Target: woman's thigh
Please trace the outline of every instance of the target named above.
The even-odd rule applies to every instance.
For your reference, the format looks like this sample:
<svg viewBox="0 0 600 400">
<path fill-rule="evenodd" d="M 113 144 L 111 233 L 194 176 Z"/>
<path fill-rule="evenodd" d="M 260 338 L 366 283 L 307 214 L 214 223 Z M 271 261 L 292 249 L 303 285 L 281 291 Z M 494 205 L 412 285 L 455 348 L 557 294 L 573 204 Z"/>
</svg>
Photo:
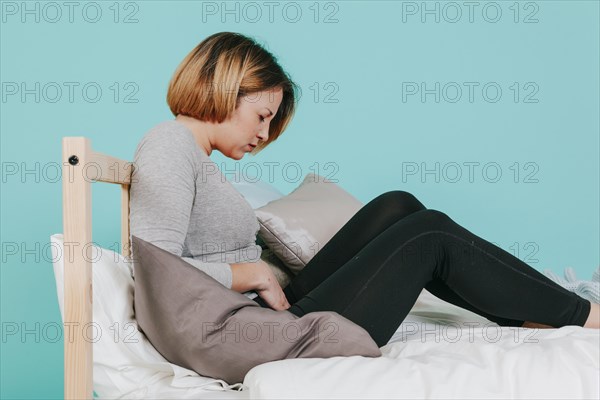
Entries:
<svg viewBox="0 0 600 400">
<path fill-rule="evenodd" d="M 283 290 L 289 303 L 293 305 L 318 286 L 378 236 L 400 220 L 418 211 L 427 209 L 416 197 L 406 191 L 389 191 L 372 200 L 358 211 L 310 261 L 306 266 Z M 461 297 L 441 280 L 434 278 L 424 286 L 431 293 L 442 300 L 484 316 L 503 325 L 514 326 L 516 322 L 509 319 L 503 319 L 488 314 L 469 303 Z M 264 307 L 270 307 L 259 296 L 254 300 Z M 289 311 L 302 313 L 297 307 L 292 307 Z M 337 293 L 331 293 L 332 297 Z"/>
<path fill-rule="evenodd" d="M 426 209 L 414 213 L 402 219 L 384 231 L 318 286 L 287 309 L 298 317 L 314 311 L 334 311 L 365 328 L 379 345 L 386 343 L 413 306 L 421 291 L 434 281 L 443 283 L 442 292 L 447 290 L 463 300 L 469 309 L 501 325 L 522 326 L 524 320 L 557 327 L 572 325 L 583 326 L 591 308 L 590 302 L 560 286 L 513 255 L 465 229 L 445 214 L 436 210 Z"/>
<path fill-rule="evenodd" d="M 377 236 L 401 219 L 415 212 L 427 209 L 415 196 L 407 192 L 398 190 L 384 193 L 375 198 L 364 206 L 322 247 L 300 272 L 283 290 L 291 305 L 315 288 L 354 256 Z"/>
</svg>

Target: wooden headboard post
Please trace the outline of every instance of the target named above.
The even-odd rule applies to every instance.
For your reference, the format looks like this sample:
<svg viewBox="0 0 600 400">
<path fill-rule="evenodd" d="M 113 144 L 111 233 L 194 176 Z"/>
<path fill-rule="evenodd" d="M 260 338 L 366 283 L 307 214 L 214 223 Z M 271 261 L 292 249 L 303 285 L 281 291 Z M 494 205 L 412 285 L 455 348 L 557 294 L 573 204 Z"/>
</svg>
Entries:
<svg viewBox="0 0 600 400">
<path fill-rule="evenodd" d="M 129 230 L 129 190 L 133 168 L 133 163 L 92 151 L 91 140 L 85 137 L 63 137 L 62 142 L 63 222 L 64 262 L 64 399 L 93 399 L 93 352 L 92 341 L 93 337 L 92 324 L 93 319 L 92 270 L 92 199 L 91 184 L 98 181 L 121 184 L 121 234 L 122 256 L 129 257 L 131 253 L 131 246 Z"/>
</svg>

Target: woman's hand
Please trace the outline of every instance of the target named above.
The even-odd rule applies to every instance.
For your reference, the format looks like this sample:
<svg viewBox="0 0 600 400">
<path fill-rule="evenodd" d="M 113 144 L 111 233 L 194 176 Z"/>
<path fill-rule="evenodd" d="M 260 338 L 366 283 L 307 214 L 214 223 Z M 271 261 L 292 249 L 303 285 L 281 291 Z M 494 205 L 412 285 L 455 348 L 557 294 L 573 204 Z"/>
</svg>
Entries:
<svg viewBox="0 0 600 400">
<path fill-rule="evenodd" d="M 239 263 L 231 264 L 232 276 L 232 285 L 231 289 L 241 293 L 251 290 L 256 291 L 259 296 L 274 310 L 285 310 L 290 307 L 283 291 L 269 265 L 264 260 L 260 259 L 256 262 L 248 263 Z"/>
<path fill-rule="evenodd" d="M 272 308 L 278 311 L 287 309 L 291 306 L 288 301 L 272 270 L 264 260 L 259 260 L 257 263 L 259 266 L 261 281 L 255 290 L 262 299 Z"/>
</svg>

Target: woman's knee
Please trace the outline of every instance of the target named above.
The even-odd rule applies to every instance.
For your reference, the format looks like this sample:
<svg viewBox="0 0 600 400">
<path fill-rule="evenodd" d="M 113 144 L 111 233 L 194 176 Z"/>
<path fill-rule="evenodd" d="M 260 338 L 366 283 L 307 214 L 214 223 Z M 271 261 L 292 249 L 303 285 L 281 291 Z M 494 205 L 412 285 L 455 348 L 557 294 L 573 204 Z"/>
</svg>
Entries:
<svg viewBox="0 0 600 400">
<path fill-rule="evenodd" d="M 453 220 L 448 215 L 441 211 L 434 209 L 426 209 L 419 213 L 419 216 L 425 225 L 430 226 L 440 226 L 449 222 Z"/>
<path fill-rule="evenodd" d="M 369 224 L 377 230 L 382 231 L 396 222 L 418 211 L 427 209 L 415 196 L 410 193 L 405 191 L 396 190 L 386 192 L 378 196 L 372 200 L 360 210 L 361 215 L 368 219 Z"/>
<path fill-rule="evenodd" d="M 394 190 L 383 193 L 376 198 L 377 202 L 381 203 L 381 206 L 391 210 L 391 209 L 395 209 L 415 211 L 421 209 L 425 209 L 422 203 L 412 194 L 406 191 L 398 190 Z"/>
</svg>

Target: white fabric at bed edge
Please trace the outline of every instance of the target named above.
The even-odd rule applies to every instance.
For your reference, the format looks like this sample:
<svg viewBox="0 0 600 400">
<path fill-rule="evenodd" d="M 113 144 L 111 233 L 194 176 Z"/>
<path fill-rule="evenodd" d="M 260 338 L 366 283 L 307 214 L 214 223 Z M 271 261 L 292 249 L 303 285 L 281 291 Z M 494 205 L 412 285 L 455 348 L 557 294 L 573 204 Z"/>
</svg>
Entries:
<svg viewBox="0 0 600 400">
<path fill-rule="evenodd" d="M 240 384 L 230 386 L 225 381 L 201 376 L 195 372 L 168 362 L 137 329 L 137 325 L 133 313 L 133 281 L 130 264 L 120 254 L 94 245 L 91 253 L 93 281 L 93 329 L 88 329 L 87 334 L 93 342 L 93 378 L 94 390 L 100 398 L 119 398 L 125 395 L 129 398 L 146 398 L 153 392 L 158 392 L 161 396 L 166 389 L 183 395 L 188 391 L 191 396 L 205 391 L 213 396 L 216 391 L 230 391 L 230 398 L 245 398 L 247 393 L 238 391 Z M 53 265 L 61 317 L 64 322 L 64 295 L 63 234 L 51 235 Z"/>
<path fill-rule="evenodd" d="M 484 398 L 507 399 L 600 399 L 600 330 L 569 326 L 558 329 L 533 329 L 510 327 L 502 327 L 476 314 L 443 301 L 424 290 L 409 314 L 386 346 L 382 347 L 383 358 L 348 357 L 344 358 L 283 360 L 260 365 L 249 371 L 243 383 L 250 389 L 250 398 L 272 399 L 303 398 L 356 399 L 385 398 L 410 399 L 420 398 L 437 399 L 479 399 Z"/>
</svg>

